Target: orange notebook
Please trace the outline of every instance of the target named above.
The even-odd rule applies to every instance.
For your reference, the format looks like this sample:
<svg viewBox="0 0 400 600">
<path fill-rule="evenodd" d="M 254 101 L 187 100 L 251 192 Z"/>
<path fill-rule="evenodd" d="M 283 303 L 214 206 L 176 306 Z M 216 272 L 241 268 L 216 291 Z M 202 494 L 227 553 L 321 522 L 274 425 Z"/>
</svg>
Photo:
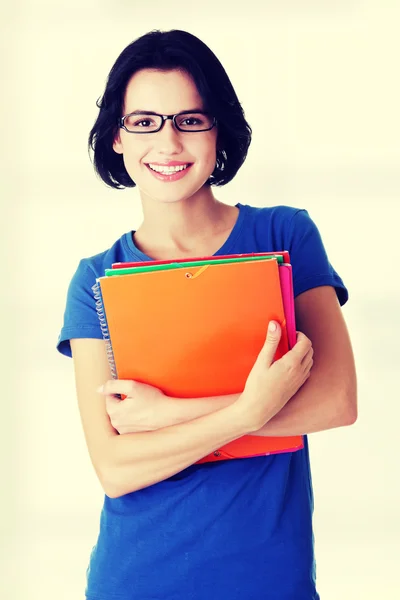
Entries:
<svg viewBox="0 0 400 600">
<path fill-rule="evenodd" d="M 103 334 L 107 342 L 109 359 L 114 375 L 120 379 L 134 379 L 157 387 L 169 396 L 183 398 L 215 396 L 242 392 L 248 375 L 264 342 L 269 321 L 273 318 L 282 324 L 282 335 L 276 359 L 288 351 L 288 343 L 277 260 L 262 260 L 251 262 L 212 264 L 202 267 L 183 268 L 98 278 L 94 291 Z M 243 436 L 200 460 L 199 463 L 298 450 L 303 447 L 303 436 L 277 437 Z"/>
</svg>

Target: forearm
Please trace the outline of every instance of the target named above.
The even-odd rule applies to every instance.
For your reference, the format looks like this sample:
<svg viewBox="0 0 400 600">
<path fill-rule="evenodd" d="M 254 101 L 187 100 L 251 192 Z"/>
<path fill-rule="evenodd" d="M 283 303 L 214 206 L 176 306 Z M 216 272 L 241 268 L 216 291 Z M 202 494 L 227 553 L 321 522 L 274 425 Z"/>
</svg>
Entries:
<svg viewBox="0 0 400 600">
<path fill-rule="evenodd" d="M 313 381 L 311 377 L 279 412 L 260 429 L 251 435 L 276 437 L 285 436 L 304 435 L 326 430 L 350 424 L 352 420 L 346 407 L 341 390 L 327 389 Z"/>
<path fill-rule="evenodd" d="M 302 435 L 330 429 L 348 424 L 347 421 L 352 422 L 345 405 L 342 390 L 338 389 L 327 388 L 317 374 L 312 374 L 310 378 L 279 412 L 259 430 L 251 435 L 277 437 Z M 193 399 L 173 399 L 173 406 L 174 416 L 177 422 L 183 423 L 196 418 L 202 414 L 208 414 L 213 411 L 217 411 L 233 404 L 238 399 L 239 394 Z"/>
<path fill-rule="evenodd" d="M 104 477 L 103 485 L 107 494 L 111 497 L 117 497 L 160 482 L 181 471 L 222 446 L 248 433 L 243 424 L 241 412 L 232 406 L 215 411 L 211 414 L 194 419 L 189 422 L 168 427 L 154 431 L 113 436 L 109 440 L 107 473 Z"/>
<path fill-rule="evenodd" d="M 168 415 L 166 415 L 168 420 L 167 425 L 174 425 L 187 422 L 200 417 L 205 416 L 214 412 L 230 406 L 239 398 L 240 394 L 234 394 L 230 395 L 227 395 L 211 397 L 195 398 L 175 398 L 169 397 Z"/>
</svg>

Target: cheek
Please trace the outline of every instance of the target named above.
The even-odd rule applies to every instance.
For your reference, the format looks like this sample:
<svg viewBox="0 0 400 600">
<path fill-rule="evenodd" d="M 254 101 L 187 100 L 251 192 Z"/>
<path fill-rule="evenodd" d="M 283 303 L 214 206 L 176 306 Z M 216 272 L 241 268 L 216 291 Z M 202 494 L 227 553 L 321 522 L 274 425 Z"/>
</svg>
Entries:
<svg viewBox="0 0 400 600">
<path fill-rule="evenodd" d="M 207 163 L 208 169 L 211 174 L 214 170 L 216 165 L 216 150 L 215 145 L 209 149 L 207 157 Z"/>
<path fill-rule="evenodd" d="M 136 171 L 141 168 L 141 162 L 143 158 L 147 155 L 148 151 L 147 145 L 139 142 L 139 143 L 132 144 L 124 147 L 123 157 L 124 163 L 128 171 Z"/>
<path fill-rule="evenodd" d="M 215 137 L 211 137 L 211 139 L 204 140 L 198 149 L 197 155 L 201 157 L 203 163 L 207 164 L 207 166 L 214 166 L 216 161 L 216 141 Z"/>
</svg>

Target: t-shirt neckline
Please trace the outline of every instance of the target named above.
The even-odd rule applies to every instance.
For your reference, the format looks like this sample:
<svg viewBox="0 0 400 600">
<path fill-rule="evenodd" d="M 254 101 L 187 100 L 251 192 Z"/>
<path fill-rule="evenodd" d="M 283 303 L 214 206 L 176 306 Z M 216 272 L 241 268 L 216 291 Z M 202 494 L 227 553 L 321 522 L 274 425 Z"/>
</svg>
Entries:
<svg viewBox="0 0 400 600">
<path fill-rule="evenodd" d="M 248 206 L 238 203 L 235 205 L 239 210 L 239 214 L 230 234 L 222 246 L 215 252 L 213 256 L 217 256 L 221 255 L 230 254 L 232 248 L 235 244 L 242 230 L 246 215 Z M 141 251 L 135 244 L 133 235 L 135 231 L 132 230 L 123 235 L 123 241 L 126 249 L 131 256 L 139 261 L 152 261 L 153 259 Z"/>
</svg>

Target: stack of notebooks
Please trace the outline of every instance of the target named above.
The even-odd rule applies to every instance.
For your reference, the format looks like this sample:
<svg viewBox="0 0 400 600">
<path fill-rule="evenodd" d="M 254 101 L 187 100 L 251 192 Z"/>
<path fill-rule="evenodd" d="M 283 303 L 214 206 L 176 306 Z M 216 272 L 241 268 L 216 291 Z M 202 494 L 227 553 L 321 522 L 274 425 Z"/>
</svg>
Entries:
<svg viewBox="0 0 400 600">
<path fill-rule="evenodd" d="M 206 257 L 187 260 L 157 261 L 134 263 L 116 263 L 96 280 L 93 291 L 113 377 L 120 379 L 132 379 L 160 388 L 166 395 L 177 398 L 199 398 L 239 393 L 243 391 L 247 378 L 264 343 L 269 320 L 277 320 L 282 326 L 282 335 L 275 359 L 285 354 L 296 343 L 296 335 L 292 271 L 288 251 Z M 246 435 L 225 445 L 202 459 L 198 463 L 241 458 L 295 451 L 303 448 L 303 436 L 271 437 Z"/>
</svg>

